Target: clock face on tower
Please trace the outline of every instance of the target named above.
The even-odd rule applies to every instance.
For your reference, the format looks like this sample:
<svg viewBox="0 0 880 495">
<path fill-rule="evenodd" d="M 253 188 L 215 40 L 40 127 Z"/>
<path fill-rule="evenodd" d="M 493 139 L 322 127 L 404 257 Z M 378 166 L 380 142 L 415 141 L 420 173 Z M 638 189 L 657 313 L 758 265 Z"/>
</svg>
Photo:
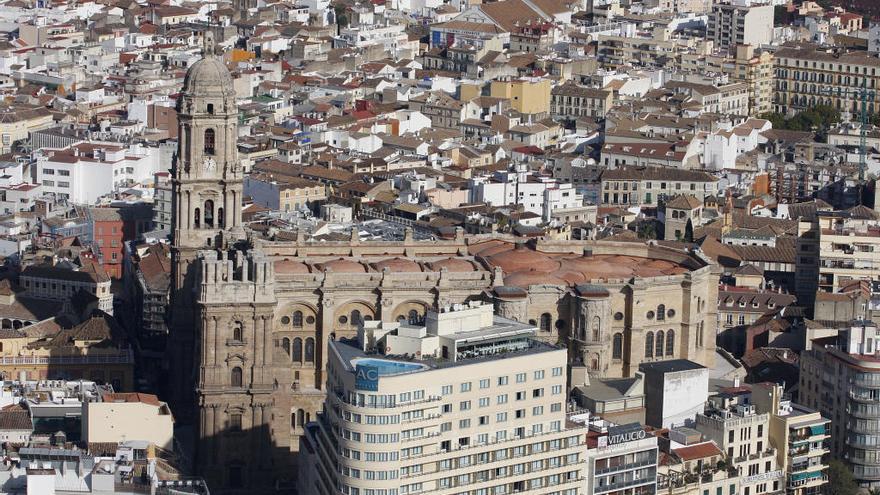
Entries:
<svg viewBox="0 0 880 495">
<path fill-rule="evenodd" d="M 203 169 L 207 172 L 212 172 L 214 171 L 216 167 L 216 163 L 214 159 L 209 157 L 204 158 Z"/>
</svg>

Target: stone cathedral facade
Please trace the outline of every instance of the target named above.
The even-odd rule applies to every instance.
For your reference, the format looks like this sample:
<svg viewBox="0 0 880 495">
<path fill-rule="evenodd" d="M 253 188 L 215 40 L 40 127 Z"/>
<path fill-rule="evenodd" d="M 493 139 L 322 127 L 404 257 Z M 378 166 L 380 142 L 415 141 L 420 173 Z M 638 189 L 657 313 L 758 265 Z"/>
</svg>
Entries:
<svg viewBox="0 0 880 495">
<path fill-rule="evenodd" d="M 198 426 L 197 469 L 218 493 L 253 493 L 294 484 L 299 439 L 307 422 L 317 420 L 326 390 L 324 372 L 329 340 L 353 337 L 361 321 L 372 319 L 418 321 L 429 310 L 477 299 L 494 303 L 498 314 L 536 325 L 539 338 L 568 347 L 573 368 L 586 369 L 588 377 L 632 376 L 641 362 L 684 357 L 711 367 L 715 356 L 715 330 L 718 270 L 699 254 L 632 242 L 518 240 L 496 236 L 468 237 L 459 231 L 453 238 L 427 242 L 414 240 L 410 234 L 397 241 L 361 242 L 355 234 L 346 242 L 314 242 L 303 237 L 291 242 L 270 242 L 244 230 L 241 223 L 242 172 L 236 155 L 237 115 L 231 77 L 222 61 L 208 50 L 207 56 L 189 69 L 179 103 L 180 147 L 173 169 L 173 257 L 170 359 L 178 385 L 174 399 L 178 418 Z"/>
</svg>

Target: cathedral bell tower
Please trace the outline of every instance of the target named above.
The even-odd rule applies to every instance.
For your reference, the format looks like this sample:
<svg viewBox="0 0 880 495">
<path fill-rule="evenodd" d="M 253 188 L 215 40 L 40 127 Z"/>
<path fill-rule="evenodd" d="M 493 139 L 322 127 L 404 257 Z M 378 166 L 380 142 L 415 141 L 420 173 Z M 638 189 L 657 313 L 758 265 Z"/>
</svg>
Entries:
<svg viewBox="0 0 880 495">
<path fill-rule="evenodd" d="M 241 223 L 242 171 L 237 155 L 237 110 L 232 78 L 221 58 L 216 55 L 212 31 L 205 32 L 204 57 L 190 67 L 185 77 L 177 107 L 179 124 L 179 148 L 172 167 L 172 277 L 168 354 L 172 386 L 172 401 L 176 414 L 183 422 L 191 419 L 195 409 L 196 347 L 198 328 L 196 317 L 195 298 L 198 276 L 198 253 L 203 250 L 226 249 L 245 236 Z"/>
<path fill-rule="evenodd" d="M 173 239 L 175 247 L 198 249 L 221 247 L 242 237 L 241 216 L 242 170 L 238 161 L 236 144 L 238 115 L 232 78 L 223 61 L 214 54 L 213 34 L 209 31 L 205 35 L 205 56 L 188 70 L 178 102 L 179 144 L 177 159 L 173 169 L 174 228 Z"/>
</svg>

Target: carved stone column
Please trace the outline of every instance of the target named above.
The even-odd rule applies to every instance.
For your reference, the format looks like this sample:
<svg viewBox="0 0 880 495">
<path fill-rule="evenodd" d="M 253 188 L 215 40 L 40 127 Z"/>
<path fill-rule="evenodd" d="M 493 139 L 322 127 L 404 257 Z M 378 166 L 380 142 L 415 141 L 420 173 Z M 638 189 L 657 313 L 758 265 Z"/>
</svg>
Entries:
<svg viewBox="0 0 880 495">
<path fill-rule="evenodd" d="M 328 345 L 329 339 L 334 327 L 335 303 L 331 295 L 323 294 L 321 304 L 321 327 L 317 333 L 319 338 L 316 344 L 315 369 L 315 388 L 319 389 L 323 389 L 324 375 L 323 371 L 326 366 L 328 351 Z"/>
<path fill-rule="evenodd" d="M 257 465 L 263 469 L 266 465 L 266 452 L 269 450 L 267 445 L 269 438 L 269 429 L 266 424 L 266 404 L 261 403 L 257 407 L 257 416 L 258 422 L 256 426 L 258 429 L 258 461 Z"/>
<path fill-rule="evenodd" d="M 217 423 L 217 410 L 216 412 L 217 405 L 211 404 L 206 407 L 206 413 L 207 417 L 206 421 L 208 442 L 207 443 L 207 447 L 211 453 L 209 455 L 212 462 L 216 462 L 218 449 L 216 447 L 217 441 L 216 436 L 218 432 Z"/>
<path fill-rule="evenodd" d="M 221 342 L 222 341 L 221 334 L 219 327 L 219 318 L 213 317 L 213 333 L 212 337 L 213 341 L 213 367 L 210 380 L 213 382 L 217 381 L 218 370 L 216 368 L 220 363 L 223 350 Z"/>
</svg>

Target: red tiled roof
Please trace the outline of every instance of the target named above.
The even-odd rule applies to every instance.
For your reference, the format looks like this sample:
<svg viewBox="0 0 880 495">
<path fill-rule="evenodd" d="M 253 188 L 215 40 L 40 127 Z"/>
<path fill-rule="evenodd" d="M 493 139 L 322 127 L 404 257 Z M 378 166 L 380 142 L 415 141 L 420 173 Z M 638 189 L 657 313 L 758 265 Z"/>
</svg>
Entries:
<svg viewBox="0 0 880 495">
<path fill-rule="evenodd" d="M 703 459 L 709 457 L 718 456 L 722 454 L 721 450 L 717 446 L 714 442 L 709 441 L 703 443 L 691 445 L 672 450 L 676 455 L 684 461 Z"/>
</svg>

